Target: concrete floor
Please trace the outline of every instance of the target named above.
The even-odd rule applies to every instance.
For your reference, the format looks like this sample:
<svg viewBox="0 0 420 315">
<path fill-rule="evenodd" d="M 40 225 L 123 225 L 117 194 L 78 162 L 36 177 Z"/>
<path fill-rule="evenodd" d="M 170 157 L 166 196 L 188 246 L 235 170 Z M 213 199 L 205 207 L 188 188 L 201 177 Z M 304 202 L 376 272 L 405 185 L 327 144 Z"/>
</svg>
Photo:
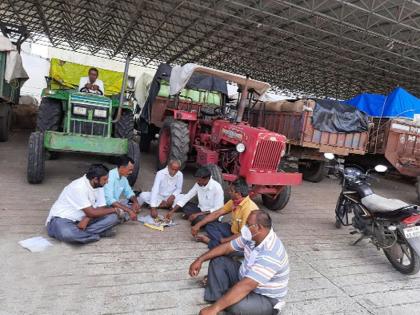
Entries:
<svg viewBox="0 0 420 315">
<path fill-rule="evenodd" d="M 46 237 L 44 222 L 50 207 L 64 186 L 81 175 L 94 158 L 89 158 L 67 154 L 46 163 L 46 179 L 42 185 L 29 185 L 26 181 L 26 151 L 27 133 L 15 133 L 8 143 L 0 143 L 0 314 L 198 314 L 199 309 L 205 304 L 202 299 L 203 291 L 195 280 L 187 275 L 189 264 L 206 249 L 205 245 L 192 241 L 188 224 L 180 220 L 178 225 L 163 232 L 149 230 L 138 223 L 128 223 L 118 227 L 118 236 L 85 246 L 71 246 L 51 240 L 55 245 L 43 253 L 31 253 L 17 245 L 18 240 L 41 235 Z M 410 277 L 402 275 L 393 269 L 382 253 L 366 241 L 356 246 L 348 245 L 358 237 L 349 234 L 350 229 L 335 229 L 333 211 L 339 190 L 338 182 L 327 179 L 318 184 L 306 183 L 293 189 L 291 200 L 285 209 L 278 213 L 270 212 L 275 222 L 275 229 L 285 244 L 290 257 L 291 272 L 290 289 L 284 314 L 420 314 L 420 275 Z M 383 180 L 379 192 L 411 202 L 415 201 L 414 188 L 407 183 Z M 143 155 L 140 175 L 136 185 L 144 189 L 150 189 L 153 180 L 155 159 L 153 155 Z M 186 190 L 192 185 L 192 168 L 186 170 Z M 207 274 L 205 267 L 199 276 Z"/>
</svg>

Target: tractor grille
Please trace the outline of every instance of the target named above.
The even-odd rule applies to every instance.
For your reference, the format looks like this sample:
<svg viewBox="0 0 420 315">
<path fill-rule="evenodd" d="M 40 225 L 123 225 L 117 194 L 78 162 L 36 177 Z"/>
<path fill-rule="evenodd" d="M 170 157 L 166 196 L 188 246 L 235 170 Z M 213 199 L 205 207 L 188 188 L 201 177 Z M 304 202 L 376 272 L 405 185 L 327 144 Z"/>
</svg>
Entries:
<svg viewBox="0 0 420 315">
<path fill-rule="evenodd" d="M 252 166 L 253 169 L 263 170 L 268 171 L 273 170 L 271 171 L 276 171 L 281 157 L 282 147 L 283 143 L 278 141 L 260 140 L 257 145 L 257 147 Z"/>
<path fill-rule="evenodd" d="M 104 118 L 96 117 L 93 114 L 95 109 L 108 111 L 107 107 L 96 106 L 88 105 L 84 104 L 72 103 L 72 111 L 70 123 L 70 132 L 81 134 L 90 135 L 102 136 L 106 137 L 108 134 L 108 117 Z M 88 115 L 84 116 L 75 114 L 73 112 L 73 107 L 79 107 L 86 108 Z"/>
<path fill-rule="evenodd" d="M 108 132 L 108 128 L 107 125 L 101 124 L 100 124 L 93 122 L 79 121 L 73 120 L 71 123 L 70 130 L 71 132 L 80 134 L 93 135 L 102 136 L 106 137 Z"/>
</svg>

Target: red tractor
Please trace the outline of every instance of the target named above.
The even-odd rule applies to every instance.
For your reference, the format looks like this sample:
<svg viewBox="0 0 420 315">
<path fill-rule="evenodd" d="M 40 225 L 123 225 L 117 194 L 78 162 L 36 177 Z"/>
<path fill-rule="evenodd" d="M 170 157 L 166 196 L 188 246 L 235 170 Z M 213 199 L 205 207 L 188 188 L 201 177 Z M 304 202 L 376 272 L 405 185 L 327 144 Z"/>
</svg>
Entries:
<svg viewBox="0 0 420 315">
<path fill-rule="evenodd" d="M 207 165 L 212 171 L 213 178 L 221 183 L 234 181 L 237 177 L 243 177 L 251 188 L 251 197 L 261 193 L 263 204 L 270 210 L 280 210 L 285 207 L 290 197 L 292 185 L 299 185 L 302 181 L 300 173 L 285 173 L 280 170 L 280 161 L 286 150 L 286 138 L 282 135 L 270 131 L 263 128 L 256 128 L 241 120 L 246 106 L 251 104 L 255 95 L 262 95 L 271 85 L 242 76 L 209 68 L 188 64 L 182 67 L 177 66 L 173 68 L 170 77 L 170 97 L 157 96 L 153 101 L 153 105 L 149 109 L 149 119 L 148 126 L 140 128 L 142 133 L 141 146 L 145 147 L 145 141 L 154 138 L 150 135 L 160 129 L 159 135 L 157 163 L 159 168 L 165 167 L 169 159 L 179 159 L 185 166 L 185 162 L 194 162 L 200 166 Z M 223 101 L 221 106 L 206 106 L 200 101 L 180 95 L 180 91 L 185 87 L 193 72 L 212 77 L 217 77 L 237 84 L 240 96 L 233 105 Z"/>
</svg>

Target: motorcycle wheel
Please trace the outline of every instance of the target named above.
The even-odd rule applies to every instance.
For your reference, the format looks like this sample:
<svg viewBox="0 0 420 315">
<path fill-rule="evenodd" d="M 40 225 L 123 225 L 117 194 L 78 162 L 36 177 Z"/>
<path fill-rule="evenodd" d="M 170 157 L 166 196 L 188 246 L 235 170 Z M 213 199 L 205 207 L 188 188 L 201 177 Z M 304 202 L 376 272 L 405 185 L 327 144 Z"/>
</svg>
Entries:
<svg viewBox="0 0 420 315">
<path fill-rule="evenodd" d="M 399 238 L 397 241 L 392 247 L 384 249 L 383 250 L 386 257 L 395 269 L 402 273 L 402 274 L 411 275 L 418 273 L 420 266 L 420 259 L 415 250 L 408 244 L 407 240 Z"/>
</svg>

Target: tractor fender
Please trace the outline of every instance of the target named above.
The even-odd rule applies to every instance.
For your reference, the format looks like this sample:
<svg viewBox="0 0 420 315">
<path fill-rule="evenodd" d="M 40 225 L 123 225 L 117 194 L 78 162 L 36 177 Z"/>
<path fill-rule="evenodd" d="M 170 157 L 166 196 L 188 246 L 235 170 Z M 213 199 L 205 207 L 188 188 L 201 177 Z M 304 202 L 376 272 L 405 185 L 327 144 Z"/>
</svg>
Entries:
<svg viewBox="0 0 420 315">
<path fill-rule="evenodd" d="M 197 121 L 198 119 L 198 117 L 197 112 L 190 112 L 182 110 L 174 109 L 167 109 L 164 116 L 163 116 L 162 120 L 167 119 L 165 118 L 169 116 L 172 117 L 176 120 L 191 121 Z"/>
</svg>

